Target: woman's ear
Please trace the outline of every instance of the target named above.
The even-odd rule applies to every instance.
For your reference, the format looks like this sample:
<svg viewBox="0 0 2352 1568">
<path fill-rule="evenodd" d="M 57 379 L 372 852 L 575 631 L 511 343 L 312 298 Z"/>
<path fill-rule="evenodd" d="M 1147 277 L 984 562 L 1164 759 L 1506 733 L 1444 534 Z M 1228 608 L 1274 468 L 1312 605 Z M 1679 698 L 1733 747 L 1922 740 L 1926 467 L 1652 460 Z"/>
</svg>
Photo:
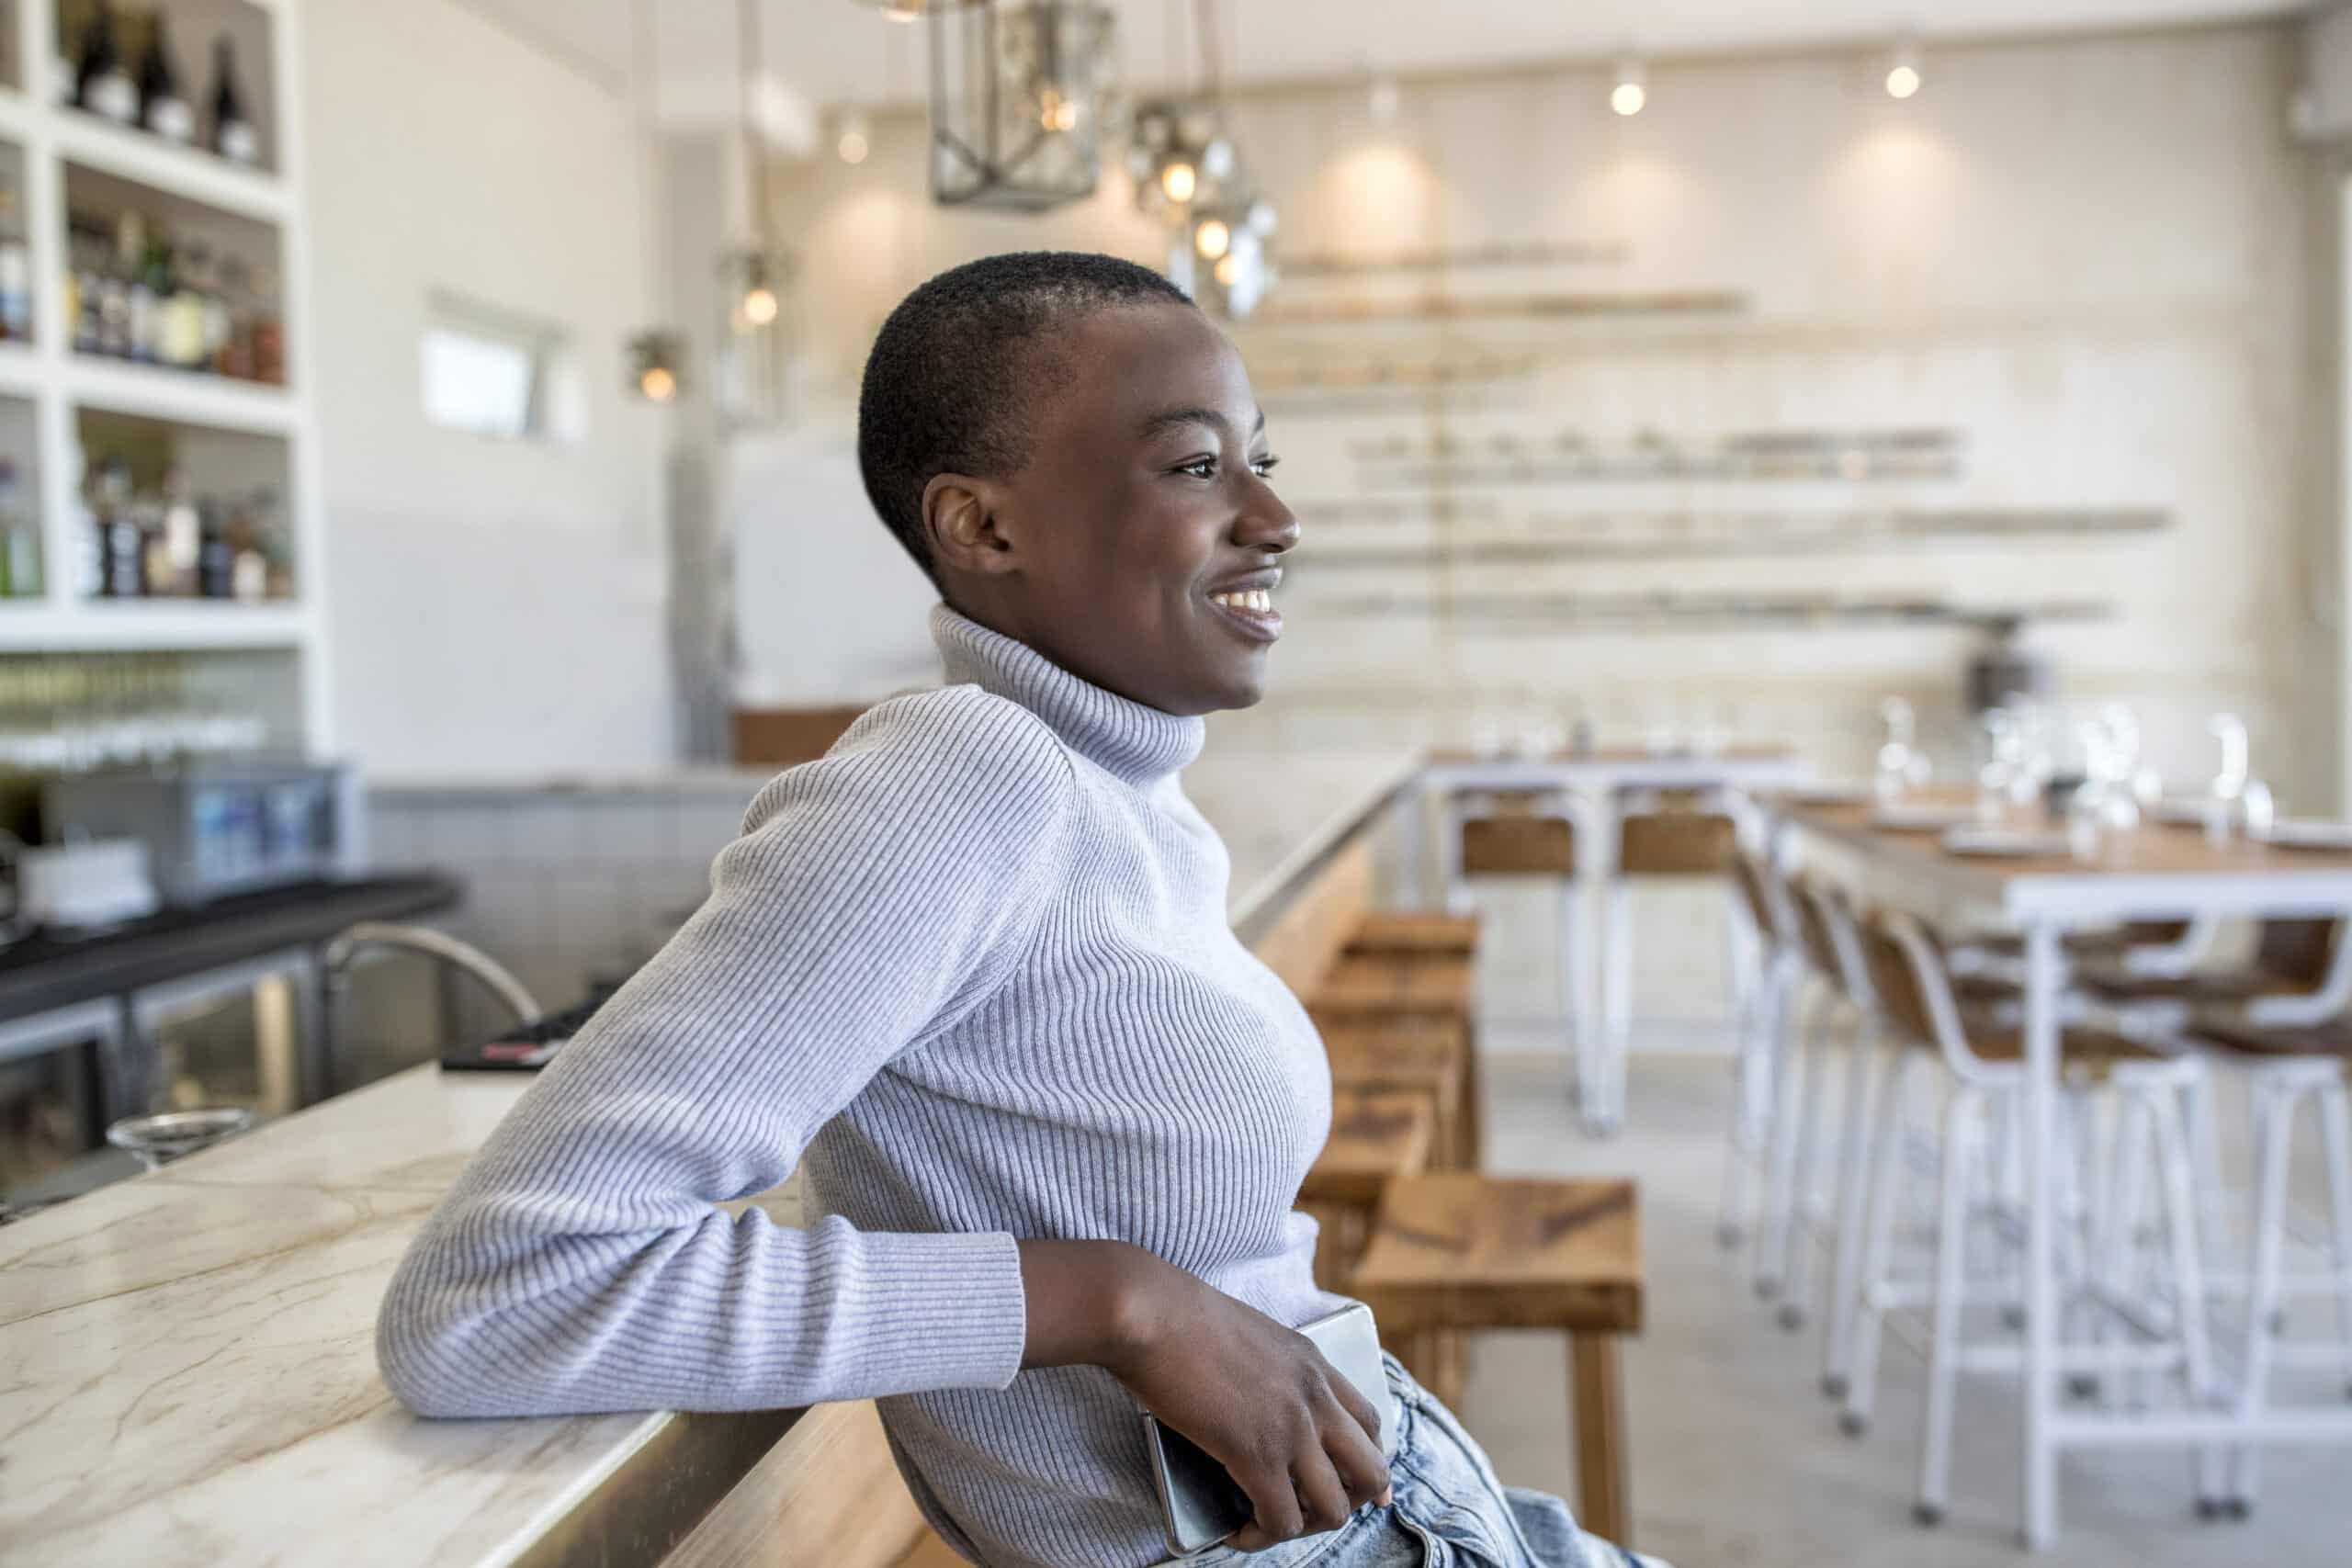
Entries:
<svg viewBox="0 0 2352 1568">
<path fill-rule="evenodd" d="M 934 561 L 942 567 L 976 574 L 999 575 L 1015 570 L 1020 563 L 1014 541 L 1002 525 L 1002 496 L 998 487 L 987 480 L 960 475 L 941 474 L 929 480 L 922 494 L 922 517 Z"/>
</svg>

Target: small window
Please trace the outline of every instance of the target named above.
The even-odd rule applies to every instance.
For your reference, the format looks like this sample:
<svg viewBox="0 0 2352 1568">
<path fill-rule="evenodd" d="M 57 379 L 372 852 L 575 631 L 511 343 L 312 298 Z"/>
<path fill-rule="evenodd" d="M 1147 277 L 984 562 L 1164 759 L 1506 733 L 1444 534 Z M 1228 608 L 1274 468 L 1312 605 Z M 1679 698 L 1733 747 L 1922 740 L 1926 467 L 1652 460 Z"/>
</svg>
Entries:
<svg viewBox="0 0 2352 1568">
<path fill-rule="evenodd" d="M 423 402 L 426 420 L 444 427 L 493 438 L 575 442 L 584 437 L 585 406 L 559 328 L 510 318 L 495 310 L 438 296 L 433 301 L 421 344 Z"/>
</svg>

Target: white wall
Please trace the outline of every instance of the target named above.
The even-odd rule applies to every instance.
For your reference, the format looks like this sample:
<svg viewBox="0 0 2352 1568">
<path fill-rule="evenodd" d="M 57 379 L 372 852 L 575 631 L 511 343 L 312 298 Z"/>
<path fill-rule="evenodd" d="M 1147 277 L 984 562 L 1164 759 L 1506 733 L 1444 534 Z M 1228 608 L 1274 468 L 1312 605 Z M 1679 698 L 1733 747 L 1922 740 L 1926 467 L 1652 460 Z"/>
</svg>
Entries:
<svg viewBox="0 0 2352 1568">
<path fill-rule="evenodd" d="M 1753 428 L 1957 426 L 1970 442 L 1962 478 L 1872 497 L 1916 504 L 2156 506 L 2174 514 L 2169 532 L 2121 540 L 1970 541 L 1868 554 L 1553 566 L 1460 579 L 1532 592 L 1784 589 L 1938 592 L 1973 603 L 2079 595 L 2113 601 L 2115 620 L 2037 633 L 2073 700 L 2139 705 L 2160 761 L 2180 774 L 2207 765 L 2204 716 L 2232 706 L 2256 725 L 2258 762 L 2291 800 L 2324 806 L 2336 760 L 2331 556 L 2312 479 L 2321 428 L 2312 387 L 2309 155 L 2290 132 L 2290 104 L 2303 67 L 2299 27 L 2283 23 L 2029 42 L 1938 46 L 1917 99 L 1896 105 L 1880 88 L 1883 57 L 1855 51 L 1657 64 L 1648 113 L 1623 121 L 1607 112 L 1604 72 L 1565 66 L 1406 83 L 1396 125 L 1374 127 L 1360 82 L 1240 95 L 1244 152 L 1283 213 L 1283 245 L 1295 253 L 1576 239 L 1623 244 L 1622 263 L 1454 278 L 1453 291 L 1731 289 L 1748 297 L 1745 313 L 1714 321 L 1456 322 L 1372 331 L 1253 325 L 1236 333 L 1253 367 L 1481 347 L 1537 354 L 1533 373 L 1478 396 L 1434 395 L 1405 415 L 1335 415 L 1278 392 L 1266 395 L 1287 496 L 1332 514 L 1377 493 L 1348 451 L 1364 434 L 1542 437 L 1566 424 L 1605 439 L 1652 428 L 1688 436 Z M 1838 765 L 1864 756 L 1878 694 L 1905 691 L 1953 733 L 1965 632 L 1928 628 L 1499 636 L 1475 623 L 1317 617 L 1317 594 L 1370 586 L 1363 573 L 1316 572 L 1308 537 L 1272 699 L 1250 722 L 1342 742 L 1462 737 L 1480 705 L 1522 701 L 1636 731 L 1659 705 L 1727 705 L 1746 728 L 1795 738 Z M 781 220 L 807 255 L 814 365 L 840 429 L 872 329 L 902 291 L 942 265 L 997 248 L 1084 245 L 1151 260 L 1160 243 L 1113 175 L 1095 201 L 1041 219 L 937 212 L 922 194 L 921 123 L 886 119 L 865 165 L 797 164 L 780 177 Z M 1517 494 L 1513 506 L 1842 504 L 1839 496 L 1780 491 Z M 797 508 L 804 491 L 840 505 L 839 481 L 773 484 L 776 529 L 840 526 Z M 1439 585 L 1391 569 L 1376 586 L 1408 593 Z M 745 619 L 761 614 L 760 582 L 741 582 Z M 1340 522 L 1320 536 L 1369 538 Z"/>
<path fill-rule="evenodd" d="M 305 7 L 303 33 L 315 368 L 323 477 L 334 717 L 338 750 L 372 771 L 409 777 L 658 764 L 673 754 L 658 489 L 663 417 L 625 392 L 624 340 L 659 317 L 649 276 L 643 148 L 626 95 L 553 59 L 476 11 L 447 0 L 332 1 Z M 427 425 L 421 413 L 418 337 L 435 288 L 561 326 L 588 392 L 588 436 L 576 447 L 487 441 Z"/>
</svg>

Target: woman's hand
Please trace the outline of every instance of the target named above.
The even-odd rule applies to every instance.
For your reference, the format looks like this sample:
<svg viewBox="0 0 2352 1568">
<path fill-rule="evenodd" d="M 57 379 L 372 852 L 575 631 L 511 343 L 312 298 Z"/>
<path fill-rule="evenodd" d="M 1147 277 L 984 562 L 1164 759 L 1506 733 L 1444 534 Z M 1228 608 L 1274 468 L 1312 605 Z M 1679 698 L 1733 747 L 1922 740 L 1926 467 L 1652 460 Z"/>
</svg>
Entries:
<svg viewBox="0 0 2352 1568">
<path fill-rule="evenodd" d="M 1157 1416 L 1223 1464 L 1253 1503 L 1255 1518 L 1227 1543 L 1245 1551 L 1340 1527 L 1363 1503 L 1387 1504 L 1390 1488 L 1375 1409 L 1304 1337 L 1142 1249 L 1114 1242 L 1024 1241 L 1019 1245 L 1029 1315 L 1024 1366 L 1091 1363 L 1108 1369 Z"/>
</svg>

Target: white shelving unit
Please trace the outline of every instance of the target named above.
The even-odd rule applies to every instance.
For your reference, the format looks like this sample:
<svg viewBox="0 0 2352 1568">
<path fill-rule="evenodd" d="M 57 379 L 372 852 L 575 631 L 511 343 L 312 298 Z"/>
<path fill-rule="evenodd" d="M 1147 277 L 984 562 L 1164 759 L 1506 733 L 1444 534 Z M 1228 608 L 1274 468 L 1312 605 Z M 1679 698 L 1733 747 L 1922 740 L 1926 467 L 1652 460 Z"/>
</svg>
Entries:
<svg viewBox="0 0 2352 1568">
<path fill-rule="evenodd" d="M 317 446 L 312 412 L 299 39 L 300 0 L 242 0 L 267 17 L 277 168 L 257 171 L 111 124 L 49 99 L 49 64 L 58 52 L 54 0 L 16 0 L 20 87 L 0 90 L 0 137 L 23 157 L 25 213 L 33 281 L 33 343 L 0 344 L 0 395 L 31 402 L 39 434 L 36 480 L 41 525 L 43 597 L 0 602 L 0 654 L 254 649 L 288 650 L 300 660 L 304 739 L 313 755 L 331 751 L 322 621 L 323 547 Z M 165 421 L 182 426 L 262 435 L 286 444 L 287 504 L 299 598 L 259 604 L 220 602 L 82 600 L 74 578 L 79 519 L 73 488 L 76 416 L 86 409 Z M 74 354 L 61 302 L 67 254 L 65 190 L 68 164 L 119 177 L 182 200 L 269 224 L 277 232 L 288 385 L 274 387 Z"/>
</svg>

